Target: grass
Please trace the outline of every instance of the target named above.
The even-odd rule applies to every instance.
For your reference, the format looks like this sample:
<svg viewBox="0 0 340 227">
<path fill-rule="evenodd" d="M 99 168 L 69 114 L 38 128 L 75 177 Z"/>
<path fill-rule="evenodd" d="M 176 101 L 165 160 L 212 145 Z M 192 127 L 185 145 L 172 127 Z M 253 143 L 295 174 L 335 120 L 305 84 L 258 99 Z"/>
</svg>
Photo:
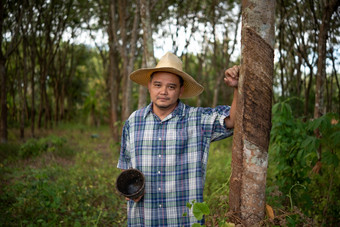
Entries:
<svg viewBox="0 0 340 227">
<path fill-rule="evenodd" d="M 34 139 L 27 139 L 19 143 L 19 131 L 11 130 L 9 143 L 0 145 L 0 155 L 1 159 L 0 166 L 1 179 L 0 200 L 1 204 L 0 209 L 1 214 L 0 221 L 1 225 L 8 226 L 126 226 L 126 206 L 125 201 L 116 191 L 114 183 L 116 178 L 120 172 L 116 167 L 119 154 L 119 144 L 113 144 L 110 138 L 109 127 L 94 128 L 81 125 L 73 125 L 63 124 L 52 130 L 41 130 Z M 205 198 L 211 210 L 211 214 L 206 219 L 208 223 L 215 224 L 225 220 L 224 214 L 228 207 L 228 192 L 229 188 L 228 179 L 230 174 L 231 148 L 232 138 L 212 143 L 208 163 L 205 192 Z"/>
<path fill-rule="evenodd" d="M 1 215 L 0 220 L 1 226 L 60 226 L 126 226 L 126 211 L 125 200 L 117 194 L 114 182 L 120 171 L 116 168 L 119 152 L 118 144 L 112 144 L 108 127 L 94 128 L 63 125 L 51 131 L 43 131 L 37 138 L 27 140 L 22 144 L 16 143 L 16 132 L 12 131 L 12 141 L 5 145 L 1 145 L 0 150 L 1 159 L 0 168 L 1 179 L 0 199 L 1 205 L 0 209 Z"/>
<path fill-rule="evenodd" d="M 52 130 L 41 130 L 34 139 L 30 139 L 20 142 L 18 130 L 10 130 L 10 143 L 0 145 L 0 226 L 126 226 L 126 202 L 117 192 L 115 188 L 115 180 L 120 172 L 116 167 L 119 156 L 119 144 L 111 141 L 109 127 L 89 127 L 81 125 L 72 125 L 64 124 Z M 231 217 L 226 213 L 229 209 L 229 183 L 231 172 L 231 155 L 232 137 L 211 144 L 207 170 L 204 198 L 210 209 L 210 214 L 205 217 L 207 226 L 228 226 Z M 272 160 L 268 170 L 267 189 L 267 203 L 274 208 L 275 220 L 264 220 L 261 226 L 285 225 L 294 226 L 298 223 L 306 223 L 309 219 L 296 208 L 296 195 L 294 199 L 294 210 L 289 209 L 291 205 L 284 203 L 285 196 L 280 192 L 275 181 L 275 160 Z M 329 206 L 329 216 L 335 219 L 339 216 L 330 212 L 339 210 Z M 329 199 L 338 197 L 326 191 L 318 194 L 327 194 Z M 294 194 L 303 189 L 294 188 Z M 320 204 L 326 200 L 321 197 Z M 324 180 L 320 174 L 320 182 Z"/>
<path fill-rule="evenodd" d="M 210 152 L 208 160 L 207 173 L 206 178 L 206 182 L 204 192 L 204 198 L 208 205 L 210 209 L 210 214 L 206 218 L 206 226 L 220 226 L 224 223 L 228 222 L 228 218 L 225 212 L 229 210 L 229 181 L 231 173 L 231 155 L 232 137 L 231 137 L 224 140 L 218 141 L 211 144 Z"/>
</svg>

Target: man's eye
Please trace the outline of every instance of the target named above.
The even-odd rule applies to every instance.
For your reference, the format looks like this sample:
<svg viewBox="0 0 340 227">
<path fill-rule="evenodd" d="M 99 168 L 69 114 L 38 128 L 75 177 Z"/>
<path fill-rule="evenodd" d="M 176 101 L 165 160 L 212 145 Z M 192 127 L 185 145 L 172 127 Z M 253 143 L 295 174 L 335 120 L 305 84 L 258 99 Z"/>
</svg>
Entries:
<svg viewBox="0 0 340 227">
<path fill-rule="evenodd" d="M 160 87 L 160 84 L 154 84 L 155 87 Z"/>
<path fill-rule="evenodd" d="M 175 89 L 175 86 L 169 86 L 170 89 Z"/>
</svg>

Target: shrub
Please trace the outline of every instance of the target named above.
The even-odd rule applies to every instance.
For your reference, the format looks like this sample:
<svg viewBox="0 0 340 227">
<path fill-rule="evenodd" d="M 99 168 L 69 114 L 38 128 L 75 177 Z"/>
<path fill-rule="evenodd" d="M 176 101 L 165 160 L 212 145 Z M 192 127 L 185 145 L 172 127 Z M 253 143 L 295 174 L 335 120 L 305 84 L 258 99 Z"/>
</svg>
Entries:
<svg viewBox="0 0 340 227">
<path fill-rule="evenodd" d="M 339 167 L 340 124 L 336 122 L 340 119 L 338 115 L 329 113 L 317 119 L 304 122 L 303 119 L 294 119 L 290 105 L 284 102 L 273 105 L 273 114 L 271 136 L 271 143 L 269 152 L 268 187 L 268 193 L 273 192 L 277 185 L 282 194 L 277 194 L 275 198 L 279 197 L 279 203 L 286 202 L 282 204 L 288 206 L 291 211 L 296 207 L 302 210 L 305 215 L 311 217 L 320 224 L 325 222 L 326 219 L 328 224 L 336 224 L 329 221 L 333 219 L 338 220 L 340 219 L 339 211 L 336 216 L 329 216 L 337 213 L 340 197 L 339 193 L 335 193 L 340 184 Z M 304 222 L 297 217 L 289 220 L 289 222 Z M 269 198 L 269 201 L 274 201 L 274 199 Z M 318 131 L 320 136 L 315 133 Z"/>
<path fill-rule="evenodd" d="M 45 152 L 56 152 L 56 154 L 63 155 L 69 155 L 73 153 L 72 150 L 65 146 L 63 145 L 65 145 L 67 141 L 65 138 L 52 135 L 45 138 L 38 139 L 34 139 L 34 138 L 28 140 L 22 145 L 21 146 L 19 150 L 19 157 L 25 159 L 39 156 L 40 155 Z"/>
<path fill-rule="evenodd" d="M 27 167 L 23 170 L 17 170 L 7 171 L 6 179 L 12 180 L 2 188 L 3 192 L 0 197 L 1 206 L 0 210 L 1 214 L 0 221 L 4 226 L 15 226 L 19 225 L 30 226 L 95 226 L 100 224 L 102 226 L 124 226 L 124 216 L 127 210 L 118 208 L 123 207 L 125 200 L 117 196 L 115 192 L 114 180 L 119 172 L 109 161 L 104 161 L 99 151 L 78 152 L 76 156 L 74 165 L 65 167 L 54 163 L 44 168 Z"/>
</svg>

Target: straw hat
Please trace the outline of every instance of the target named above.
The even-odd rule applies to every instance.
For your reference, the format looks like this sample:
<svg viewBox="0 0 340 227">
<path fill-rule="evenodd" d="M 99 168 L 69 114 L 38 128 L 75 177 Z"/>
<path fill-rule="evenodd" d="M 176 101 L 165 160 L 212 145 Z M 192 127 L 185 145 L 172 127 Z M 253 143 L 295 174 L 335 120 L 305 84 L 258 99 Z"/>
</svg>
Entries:
<svg viewBox="0 0 340 227">
<path fill-rule="evenodd" d="M 188 98 L 196 96 L 203 92 L 204 87 L 197 82 L 196 82 L 194 78 L 189 75 L 182 70 L 182 62 L 177 56 L 170 52 L 167 52 L 159 61 L 155 68 L 143 68 L 135 71 L 130 74 L 130 79 L 135 82 L 143 86 L 148 87 L 148 82 L 149 84 L 151 74 L 155 72 L 169 72 L 177 75 L 183 78 L 184 84 L 183 82 L 184 91 L 181 96 L 181 98 Z"/>
</svg>

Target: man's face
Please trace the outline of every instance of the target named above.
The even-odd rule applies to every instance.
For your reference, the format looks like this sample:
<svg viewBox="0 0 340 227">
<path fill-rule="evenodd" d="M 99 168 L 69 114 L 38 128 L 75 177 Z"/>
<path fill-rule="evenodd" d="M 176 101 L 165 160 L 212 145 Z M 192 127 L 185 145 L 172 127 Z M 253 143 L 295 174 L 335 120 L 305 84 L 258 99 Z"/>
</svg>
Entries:
<svg viewBox="0 0 340 227">
<path fill-rule="evenodd" d="M 151 80 L 148 85 L 151 100 L 153 103 L 155 108 L 162 110 L 171 110 L 175 108 L 177 104 L 177 101 L 183 91 L 183 87 L 180 86 L 180 80 L 178 76 L 174 74 L 166 72 L 155 72 Z"/>
</svg>

